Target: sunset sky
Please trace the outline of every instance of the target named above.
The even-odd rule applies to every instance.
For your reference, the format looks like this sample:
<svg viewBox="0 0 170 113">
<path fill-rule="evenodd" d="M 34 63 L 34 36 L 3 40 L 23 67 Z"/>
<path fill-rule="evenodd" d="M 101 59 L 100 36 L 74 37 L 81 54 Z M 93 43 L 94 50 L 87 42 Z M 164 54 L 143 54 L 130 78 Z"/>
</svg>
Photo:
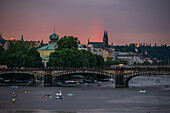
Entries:
<svg viewBox="0 0 170 113">
<path fill-rule="evenodd" d="M 43 39 L 45 42 L 49 42 L 49 36 L 54 32 L 54 24 L 56 28 L 56 32 L 60 37 L 72 35 L 79 38 L 79 40 L 84 44 L 88 42 L 88 38 L 92 41 L 102 41 L 104 30 L 107 30 L 109 39 L 109 43 L 113 43 L 115 45 L 123 45 L 131 43 L 148 43 L 155 44 L 153 43 L 162 44 L 166 43 L 170 46 L 170 0 L 0 0 L 0 32 L 2 32 L 3 38 L 8 39 L 12 37 L 16 39 L 20 39 L 22 33 L 25 40 L 39 40 Z"/>
</svg>

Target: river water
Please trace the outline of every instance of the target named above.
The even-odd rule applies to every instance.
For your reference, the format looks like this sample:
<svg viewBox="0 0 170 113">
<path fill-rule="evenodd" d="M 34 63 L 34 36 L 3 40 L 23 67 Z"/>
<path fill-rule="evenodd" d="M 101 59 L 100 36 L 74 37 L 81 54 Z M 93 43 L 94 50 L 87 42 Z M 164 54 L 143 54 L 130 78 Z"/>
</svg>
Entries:
<svg viewBox="0 0 170 113">
<path fill-rule="evenodd" d="M 132 79 L 129 83 L 130 88 L 114 88 L 114 83 L 110 82 L 104 82 L 100 87 L 95 84 L 91 85 L 86 85 L 79 87 L 59 87 L 55 86 L 51 87 L 37 87 L 23 86 L 19 86 L 19 88 L 10 88 L 10 86 L 0 86 L 0 113 L 92 113 L 149 113 L 170 113 L 170 76 L 158 76 L 152 77 L 140 76 Z M 61 90 L 65 99 L 59 100 L 55 99 L 56 95 L 55 94 Z M 13 91 L 18 95 L 16 99 L 15 104 L 13 104 L 11 96 Z M 47 94 L 51 94 L 52 98 L 43 98 L 41 97 Z M 68 91 L 76 94 L 72 96 L 67 96 Z M 28 94 L 24 94 L 25 89 L 31 92 Z M 147 92 L 143 93 L 138 92 L 143 89 Z M 165 87 L 166 84 L 169 87 Z M 160 82 L 155 82 L 158 81 Z"/>
</svg>

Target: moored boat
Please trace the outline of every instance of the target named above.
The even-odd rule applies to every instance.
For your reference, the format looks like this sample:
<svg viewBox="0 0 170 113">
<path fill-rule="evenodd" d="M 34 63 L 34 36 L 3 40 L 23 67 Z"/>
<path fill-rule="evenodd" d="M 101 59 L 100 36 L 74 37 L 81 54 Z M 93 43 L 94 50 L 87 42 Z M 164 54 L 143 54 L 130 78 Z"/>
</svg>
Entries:
<svg viewBox="0 0 170 113">
<path fill-rule="evenodd" d="M 17 86 L 12 86 L 9 88 L 20 88 Z"/>
<path fill-rule="evenodd" d="M 146 90 L 142 89 L 143 90 L 139 90 L 140 93 L 146 93 Z"/>
<path fill-rule="evenodd" d="M 52 96 L 48 94 L 49 95 L 45 95 L 41 98 L 52 98 Z"/>
</svg>

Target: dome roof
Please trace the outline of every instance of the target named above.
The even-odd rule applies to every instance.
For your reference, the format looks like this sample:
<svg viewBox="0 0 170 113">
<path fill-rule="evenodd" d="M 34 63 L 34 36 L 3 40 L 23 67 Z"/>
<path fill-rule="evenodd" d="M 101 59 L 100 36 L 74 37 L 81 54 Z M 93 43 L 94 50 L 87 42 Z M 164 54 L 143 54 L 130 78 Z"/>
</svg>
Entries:
<svg viewBox="0 0 170 113">
<path fill-rule="evenodd" d="M 49 36 L 50 40 L 50 44 L 52 42 L 58 42 L 56 41 L 60 38 L 59 37 L 55 32 L 55 25 L 54 28 L 54 33 L 53 34 Z"/>
<path fill-rule="evenodd" d="M 54 32 L 53 34 L 49 36 L 50 39 L 53 43 L 53 41 L 57 41 L 59 38 L 59 36 Z"/>
</svg>

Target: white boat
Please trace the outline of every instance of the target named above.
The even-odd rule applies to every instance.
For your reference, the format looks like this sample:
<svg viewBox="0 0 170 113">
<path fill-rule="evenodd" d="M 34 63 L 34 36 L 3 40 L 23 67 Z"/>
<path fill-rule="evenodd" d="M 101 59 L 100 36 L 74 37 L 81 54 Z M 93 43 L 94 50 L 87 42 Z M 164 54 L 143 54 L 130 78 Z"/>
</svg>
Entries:
<svg viewBox="0 0 170 113">
<path fill-rule="evenodd" d="M 56 99 L 64 99 L 64 97 L 62 96 L 57 96 Z"/>
<path fill-rule="evenodd" d="M 62 96 L 61 89 L 59 93 L 56 93 L 57 96 Z"/>
<path fill-rule="evenodd" d="M 140 93 L 146 93 L 146 90 L 142 89 L 143 90 L 139 90 Z"/>
</svg>

